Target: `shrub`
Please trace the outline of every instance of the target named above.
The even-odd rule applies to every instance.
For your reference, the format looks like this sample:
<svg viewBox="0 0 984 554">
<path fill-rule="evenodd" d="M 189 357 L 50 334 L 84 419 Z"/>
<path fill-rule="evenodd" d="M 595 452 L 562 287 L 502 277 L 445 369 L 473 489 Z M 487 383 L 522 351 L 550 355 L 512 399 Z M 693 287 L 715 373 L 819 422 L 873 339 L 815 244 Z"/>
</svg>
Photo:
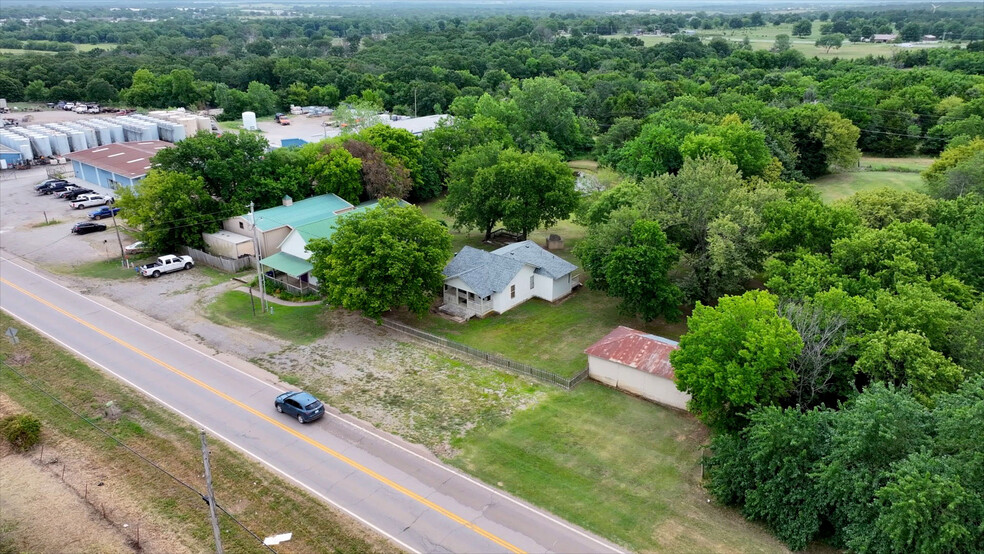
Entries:
<svg viewBox="0 0 984 554">
<path fill-rule="evenodd" d="M 27 451 L 34 447 L 41 439 L 41 423 L 39 419 L 32 415 L 28 414 L 17 414 L 8 416 L 0 420 L 0 432 L 7 441 L 16 448 L 22 451 Z"/>
</svg>

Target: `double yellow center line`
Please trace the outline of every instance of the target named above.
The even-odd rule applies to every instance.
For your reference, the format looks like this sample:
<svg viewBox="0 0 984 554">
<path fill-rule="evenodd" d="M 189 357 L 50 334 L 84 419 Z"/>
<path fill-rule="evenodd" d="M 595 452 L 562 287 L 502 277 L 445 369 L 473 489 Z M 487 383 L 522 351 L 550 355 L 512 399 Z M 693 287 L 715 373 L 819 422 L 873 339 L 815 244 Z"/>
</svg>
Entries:
<svg viewBox="0 0 984 554">
<path fill-rule="evenodd" d="M 156 364 L 273 425 L 363 473 L 484 537 L 515 554 L 525 554 L 523 550 L 502 539 L 452 512 L 363 465 L 255 409 L 237 400 L 217 389 L 149 354 L 129 343 L 111 334 L 76 316 L 0 276 L 0 281 L 23 294 L 113 341 Z"/>
</svg>

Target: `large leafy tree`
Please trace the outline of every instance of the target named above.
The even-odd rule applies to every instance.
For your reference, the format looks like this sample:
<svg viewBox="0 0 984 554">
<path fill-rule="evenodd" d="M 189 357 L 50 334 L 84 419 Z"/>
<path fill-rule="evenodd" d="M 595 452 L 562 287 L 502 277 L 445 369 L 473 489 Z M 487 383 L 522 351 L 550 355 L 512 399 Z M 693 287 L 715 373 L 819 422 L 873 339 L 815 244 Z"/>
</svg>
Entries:
<svg viewBox="0 0 984 554">
<path fill-rule="evenodd" d="M 253 133 L 242 132 L 213 135 L 209 133 L 200 133 L 177 143 L 173 146 L 159 151 L 152 160 L 154 167 L 164 171 L 183 173 L 202 180 L 208 193 L 221 201 L 245 205 L 258 196 L 256 175 L 263 161 L 264 152 L 268 145 L 265 139 Z"/>
<path fill-rule="evenodd" d="M 222 219 L 232 214 L 212 198 L 201 178 L 171 171 L 151 170 L 146 177 L 133 187 L 121 189 L 118 204 L 121 209 L 120 215 L 130 226 L 140 229 L 140 237 L 151 251 L 170 252 L 183 245 L 198 248 L 204 247 L 202 233 L 216 231 Z"/>
<path fill-rule="evenodd" d="M 526 153 L 511 149 L 501 150 L 498 144 L 475 147 L 462 154 L 450 167 L 451 179 L 443 210 L 454 219 L 456 225 L 484 230 L 486 239 L 490 239 L 495 225 L 500 221 L 508 228 L 520 232 L 524 238 L 531 231 L 543 225 L 548 226 L 569 216 L 577 205 L 578 197 L 574 187 L 575 179 L 570 169 L 556 156 L 544 153 Z"/>
<path fill-rule="evenodd" d="M 418 187 L 423 184 L 422 165 L 423 146 L 422 141 L 406 130 L 380 124 L 363 130 L 358 134 L 358 139 L 371 145 L 380 151 L 395 157 L 408 172 L 413 181 L 413 186 Z"/>
<path fill-rule="evenodd" d="M 756 406 L 771 405 L 784 399 L 792 392 L 796 377 L 789 365 L 803 347 L 802 340 L 789 321 L 777 314 L 776 297 L 764 291 L 750 291 L 740 296 L 723 297 L 716 307 L 705 306 L 698 302 L 688 322 L 688 332 L 681 337 L 679 349 L 670 354 L 679 389 L 691 394 L 690 409 L 706 424 L 720 430 L 739 429 L 747 423 L 746 414 Z"/>
<path fill-rule="evenodd" d="M 312 164 L 306 169 L 316 184 L 315 190 L 319 194 L 333 193 L 352 203 L 357 203 L 363 192 L 363 187 L 361 174 L 362 166 L 362 161 L 354 156 L 344 148 L 334 143 L 329 143 L 324 145 L 322 152 Z"/>
<path fill-rule="evenodd" d="M 931 405 L 933 396 L 940 392 L 954 392 L 964 378 L 964 370 L 938 352 L 931 349 L 929 340 L 919 334 L 906 331 L 898 331 L 893 333 L 881 332 L 865 338 L 860 357 L 855 365 L 855 370 L 875 380 L 911 387 L 914 398 L 924 404 Z"/>
<path fill-rule="evenodd" d="M 451 255 L 451 238 L 446 228 L 414 206 L 400 206 L 392 199 L 384 199 L 374 208 L 344 216 L 331 238 L 312 240 L 307 247 L 312 253 L 313 276 L 319 281 L 321 295 L 327 305 L 360 311 L 369 317 L 378 318 L 386 311 L 403 307 L 418 315 L 425 314 L 443 284 L 442 269 Z"/>
<path fill-rule="evenodd" d="M 860 157 L 860 152 L 857 147 L 860 131 L 851 121 L 821 105 L 805 105 L 788 112 L 793 133 L 793 137 L 799 156 L 797 168 L 807 177 L 812 179 L 827 174 L 831 167 L 850 168 L 857 164 Z"/>
<path fill-rule="evenodd" d="M 605 291 L 611 296 L 621 298 L 620 312 L 633 316 L 637 315 L 648 321 L 664 316 L 671 321 L 677 319 L 680 314 L 679 307 L 683 300 L 682 291 L 668 279 L 668 272 L 680 256 L 678 250 L 668 243 L 665 235 L 657 222 L 637 219 L 637 215 L 633 210 L 615 212 L 609 223 L 598 226 L 575 247 L 575 251 L 592 276 L 590 287 Z"/>
</svg>

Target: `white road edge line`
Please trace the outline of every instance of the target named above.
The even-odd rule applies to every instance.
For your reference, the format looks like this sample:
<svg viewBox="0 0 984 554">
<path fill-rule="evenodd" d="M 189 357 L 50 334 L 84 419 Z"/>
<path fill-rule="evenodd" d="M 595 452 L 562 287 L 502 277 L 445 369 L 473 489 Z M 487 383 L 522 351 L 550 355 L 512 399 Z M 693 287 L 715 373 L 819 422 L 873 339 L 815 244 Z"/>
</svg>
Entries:
<svg viewBox="0 0 984 554">
<path fill-rule="evenodd" d="M 332 500 L 316 490 L 276 467 L 269 462 L 228 438 L 174 407 L 98 362 L 63 342 L 59 339 L 36 327 L 6 307 L 0 307 L 4 311 L 62 347 L 112 375 L 124 383 L 189 421 L 208 431 L 219 438 L 275 472 L 281 475 L 382 535 L 414 554 L 422 554 L 422 552 L 415 549 L 368 521 Z"/>
<path fill-rule="evenodd" d="M 549 515 L 530 505 L 485 484 L 446 465 L 430 459 L 370 430 L 355 424 L 342 417 L 326 411 L 326 415 L 330 416 L 364 433 L 372 436 L 438 468 L 464 479 L 477 486 L 493 494 L 527 510 L 561 527 L 577 534 L 615 553 L 624 554 L 623 551 L 594 537 L 587 533 Z M 8 258 L 0 256 L 0 260 L 9 262 L 21 269 L 92 303 L 170 340 L 203 356 L 207 355 L 186 344 L 124 314 L 97 302 L 42 275 Z M 233 366 L 217 358 L 209 357 L 234 371 L 268 386 L 278 392 L 285 392 L 285 390 Z"/>
</svg>

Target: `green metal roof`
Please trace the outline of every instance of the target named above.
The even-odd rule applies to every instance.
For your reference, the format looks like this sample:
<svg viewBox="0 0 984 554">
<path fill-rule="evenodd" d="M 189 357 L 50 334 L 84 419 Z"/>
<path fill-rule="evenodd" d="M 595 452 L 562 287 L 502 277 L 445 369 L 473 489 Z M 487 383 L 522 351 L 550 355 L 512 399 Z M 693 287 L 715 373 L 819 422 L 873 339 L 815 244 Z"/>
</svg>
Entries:
<svg viewBox="0 0 984 554">
<path fill-rule="evenodd" d="M 352 204 L 333 194 L 326 194 L 298 201 L 289 206 L 277 206 L 255 212 L 257 230 L 268 231 L 285 225 L 295 228 L 325 219 L 330 219 L 334 217 L 336 211 L 352 208 Z M 244 217 L 248 222 L 251 216 L 245 213 Z"/>
<path fill-rule="evenodd" d="M 316 238 L 323 238 L 328 239 L 333 235 L 341 218 L 348 215 L 365 211 L 377 207 L 378 201 L 374 200 L 366 202 L 332 217 L 310 223 L 296 228 L 297 231 L 306 242 Z M 401 206 L 409 206 L 410 204 L 402 200 L 397 203 Z"/>
<path fill-rule="evenodd" d="M 283 252 L 278 253 L 262 259 L 261 264 L 294 277 L 299 277 L 307 273 L 313 269 L 313 265 L 306 260 L 297 257 Z"/>
</svg>

